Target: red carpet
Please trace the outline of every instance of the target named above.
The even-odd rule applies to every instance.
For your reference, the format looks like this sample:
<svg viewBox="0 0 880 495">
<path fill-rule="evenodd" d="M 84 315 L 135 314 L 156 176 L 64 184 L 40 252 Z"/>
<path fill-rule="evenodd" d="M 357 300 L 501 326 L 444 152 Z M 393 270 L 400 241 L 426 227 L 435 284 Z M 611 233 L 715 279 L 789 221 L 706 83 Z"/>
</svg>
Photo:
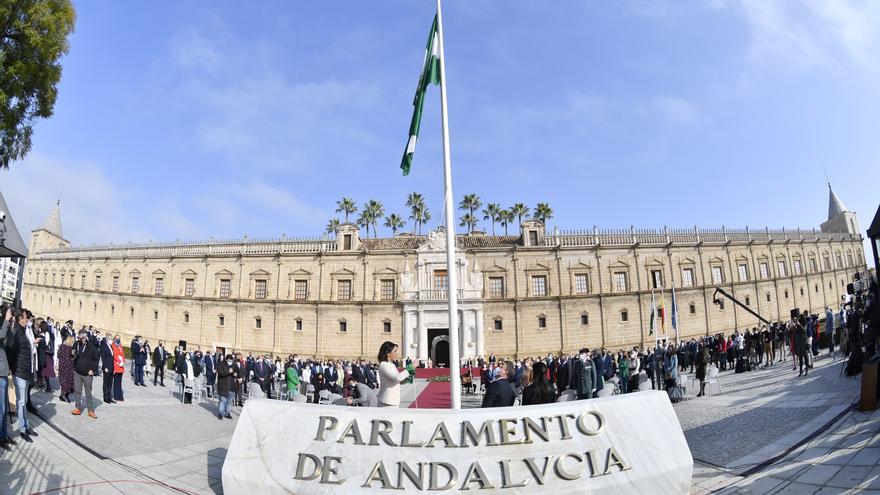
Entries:
<svg viewBox="0 0 880 495">
<path fill-rule="evenodd" d="M 411 408 L 434 409 L 449 409 L 451 406 L 450 382 L 430 382 L 409 407 Z"/>
</svg>

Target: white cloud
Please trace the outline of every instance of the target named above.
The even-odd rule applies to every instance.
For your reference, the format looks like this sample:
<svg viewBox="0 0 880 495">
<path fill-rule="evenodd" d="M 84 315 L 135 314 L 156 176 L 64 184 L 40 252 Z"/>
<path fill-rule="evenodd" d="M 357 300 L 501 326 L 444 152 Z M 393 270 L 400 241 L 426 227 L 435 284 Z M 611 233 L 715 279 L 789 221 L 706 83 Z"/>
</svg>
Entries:
<svg viewBox="0 0 880 495">
<path fill-rule="evenodd" d="M 692 103 L 680 97 L 666 95 L 657 97 L 650 103 L 651 114 L 658 114 L 666 120 L 676 124 L 688 126 L 697 123 L 700 117 L 700 112 Z"/>
</svg>

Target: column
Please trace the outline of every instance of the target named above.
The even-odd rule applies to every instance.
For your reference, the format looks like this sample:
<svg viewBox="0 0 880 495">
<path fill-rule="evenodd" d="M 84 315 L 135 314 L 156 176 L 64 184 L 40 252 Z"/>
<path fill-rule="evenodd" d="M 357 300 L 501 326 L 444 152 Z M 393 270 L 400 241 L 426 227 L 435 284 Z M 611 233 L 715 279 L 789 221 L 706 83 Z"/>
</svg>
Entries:
<svg viewBox="0 0 880 495">
<path fill-rule="evenodd" d="M 468 317 L 471 312 L 462 310 L 459 313 L 460 330 L 459 337 L 460 350 L 459 348 L 460 359 L 470 355 L 470 350 L 468 345 L 470 341 L 470 330 L 469 332 L 470 324 L 470 320 Z"/>
<path fill-rule="evenodd" d="M 417 324 L 418 332 L 418 346 L 417 353 L 418 359 L 427 362 L 428 356 L 427 328 L 425 326 L 423 310 L 418 310 L 418 320 Z"/>
<path fill-rule="evenodd" d="M 412 320 L 414 315 L 411 311 L 404 311 L 402 338 L 403 359 L 414 357 L 414 349 L 412 348 L 413 340 L 413 324 Z"/>
<path fill-rule="evenodd" d="M 484 330 L 483 309 L 477 309 L 475 313 L 476 323 L 476 349 L 475 351 L 476 357 L 485 356 L 484 343 Z"/>
</svg>

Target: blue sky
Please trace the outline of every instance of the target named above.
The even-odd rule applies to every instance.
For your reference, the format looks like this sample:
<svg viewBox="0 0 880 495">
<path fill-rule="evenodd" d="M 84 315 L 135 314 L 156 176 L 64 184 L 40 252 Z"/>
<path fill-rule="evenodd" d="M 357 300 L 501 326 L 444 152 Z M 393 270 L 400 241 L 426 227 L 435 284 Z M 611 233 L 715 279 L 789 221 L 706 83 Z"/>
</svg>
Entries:
<svg viewBox="0 0 880 495">
<path fill-rule="evenodd" d="M 556 214 L 549 224 L 560 228 L 693 226 L 818 227 L 828 212 L 824 167 L 841 199 L 867 227 L 878 205 L 880 86 L 880 3 L 868 1 L 710 1 L 552 2 L 447 0 L 444 4 L 450 121 L 455 195 L 476 192 L 486 202 L 549 202 Z M 434 7 L 431 1 L 376 0 L 327 2 L 227 2 L 77 2 L 78 20 L 65 66 L 54 117 L 38 124 L 32 154 L 3 174 L 3 189 L 22 231 L 40 224 L 63 187 L 62 212 L 65 234 L 74 244 L 233 237 L 320 235 L 340 196 L 383 201 L 387 212 L 405 213 L 404 200 L 410 190 L 425 194 L 437 226 L 442 208 L 439 91 L 431 87 L 412 174 L 404 179 L 398 169 L 412 111 L 411 105 Z"/>
</svg>

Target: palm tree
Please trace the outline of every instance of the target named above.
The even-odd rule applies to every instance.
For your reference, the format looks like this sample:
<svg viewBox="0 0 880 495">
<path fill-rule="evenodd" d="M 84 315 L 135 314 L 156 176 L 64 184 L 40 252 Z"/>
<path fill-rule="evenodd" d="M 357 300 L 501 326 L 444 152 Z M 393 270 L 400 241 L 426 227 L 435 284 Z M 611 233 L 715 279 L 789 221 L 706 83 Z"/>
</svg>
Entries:
<svg viewBox="0 0 880 495">
<path fill-rule="evenodd" d="M 477 218 L 470 213 L 466 213 L 461 217 L 459 225 L 463 227 L 467 227 L 469 233 L 473 232 L 473 229 L 477 222 Z"/>
<path fill-rule="evenodd" d="M 515 203 L 510 210 L 512 214 L 516 217 L 520 226 L 522 225 L 522 218 L 528 216 L 530 211 L 529 207 L 522 203 Z"/>
<path fill-rule="evenodd" d="M 385 217 L 384 226 L 390 228 L 394 237 L 396 234 L 397 230 L 404 227 L 405 223 L 401 216 L 395 213 L 393 213 Z"/>
<path fill-rule="evenodd" d="M 546 221 L 553 217 L 553 211 L 548 203 L 538 203 L 535 209 L 535 213 L 534 218 L 540 220 L 546 226 Z"/>
<path fill-rule="evenodd" d="M 424 203 L 416 205 L 412 210 L 412 213 L 409 218 L 413 220 L 414 228 L 414 234 L 415 232 L 415 226 L 418 225 L 418 235 L 421 235 L 421 227 L 431 219 L 431 215 L 430 211 Z"/>
<path fill-rule="evenodd" d="M 413 225 L 413 233 L 415 233 L 417 225 L 420 222 L 414 217 L 417 217 L 416 212 L 417 209 L 424 206 L 424 198 L 422 194 L 415 192 L 411 192 L 407 197 L 406 205 L 410 210 L 411 214 L 409 218 L 414 220 Z"/>
<path fill-rule="evenodd" d="M 499 221 L 505 230 L 505 236 L 509 235 L 508 234 L 508 227 L 510 223 L 512 223 L 516 216 L 514 214 L 510 209 L 502 209 L 499 213 Z"/>
<path fill-rule="evenodd" d="M 369 237 L 369 228 L 370 224 L 369 213 L 365 210 L 361 212 L 356 220 L 356 223 L 358 226 L 366 229 L 366 236 Z"/>
<path fill-rule="evenodd" d="M 373 226 L 373 237 L 375 238 L 377 233 L 376 230 L 376 225 L 379 219 L 381 219 L 385 212 L 384 207 L 380 201 L 371 199 L 366 203 L 364 205 L 364 211 L 367 215 L 368 224 Z M 369 234 L 369 226 L 368 228 L 368 236 Z"/>
<path fill-rule="evenodd" d="M 459 205 L 459 210 L 467 210 L 469 213 L 471 221 L 469 224 L 468 233 L 472 233 L 473 229 L 476 225 L 477 221 L 477 217 L 474 215 L 474 211 L 479 209 L 482 205 L 480 198 L 475 194 L 466 194 L 463 198 Z"/>
<path fill-rule="evenodd" d="M 325 233 L 330 234 L 335 234 L 338 230 L 340 223 L 339 219 L 337 218 L 333 218 L 329 220 L 325 230 Z"/>
<path fill-rule="evenodd" d="M 358 209 L 355 203 L 351 198 L 347 198 L 343 197 L 342 199 L 337 201 L 337 209 L 334 211 L 337 213 L 344 213 L 346 224 L 348 221 L 349 215 L 353 213 L 357 212 Z"/>
<path fill-rule="evenodd" d="M 499 203 L 488 203 L 483 211 L 482 210 L 484 220 L 490 220 L 492 224 L 492 235 L 495 236 L 495 224 L 501 219 L 501 215 L 502 209 Z"/>
</svg>

